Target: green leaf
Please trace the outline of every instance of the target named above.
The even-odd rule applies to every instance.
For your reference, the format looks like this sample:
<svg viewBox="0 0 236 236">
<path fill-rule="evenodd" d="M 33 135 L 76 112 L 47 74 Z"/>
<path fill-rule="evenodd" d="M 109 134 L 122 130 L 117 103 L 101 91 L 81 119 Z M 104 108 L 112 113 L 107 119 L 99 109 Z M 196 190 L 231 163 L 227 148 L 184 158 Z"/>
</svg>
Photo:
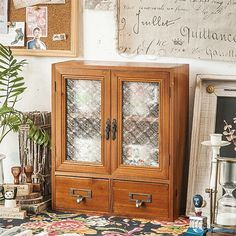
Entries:
<svg viewBox="0 0 236 236">
<path fill-rule="evenodd" d="M 8 62 L 7 62 L 2 59 L 0 59 L 0 63 L 7 65 L 9 65 Z M 0 56 L 2 56 L 1 52 L 0 51 Z"/>
<path fill-rule="evenodd" d="M 4 115 L 4 114 L 13 112 L 13 108 L 11 107 L 10 107 L 3 105 L 4 106 L 0 107 L 0 116 Z"/>
<path fill-rule="evenodd" d="M 17 60 L 15 59 L 11 62 L 10 66 L 12 66 L 17 63 Z"/>
<path fill-rule="evenodd" d="M 12 55 L 12 52 L 10 56 L 10 61 L 12 61 L 14 59 Z"/>
<path fill-rule="evenodd" d="M 12 88 L 18 88 L 24 85 L 26 83 L 22 82 L 24 83 L 15 83 L 12 85 L 8 87 Z M 13 90 L 12 91 L 13 93 Z"/>
<path fill-rule="evenodd" d="M 0 56 L 4 58 L 9 62 L 10 62 L 9 59 L 8 55 L 6 55 L 1 49 L 0 52 Z M 3 60 L 3 62 L 4 62 L 4 61 Z"/>
<path fill-rule="evenodd" d="M 34 126 L 32 126 L 29 131 L 29 137 L 33 137 L 35 132 L 36 132 L 36 127 Z"/>
<path fill-rule="evenodd" d="M 12 72 L 14 73 L 10 73 L 9 77 L 12 78 L 12 77 L 16 77 L 18 74 L 18 72 Z"/>
<path fill-rule="evenodd" d="M 26 88 L 22 89 L 21 89 L 14 91 L 14 93 L 9 96 L 9 100 L 11 98 L 15 98 L 13 97 L 18 98 L 16 97 L 23 93 Z"/>
<path fill-rule="evenodd" d="M 4 70 L 8 68 L 2 65 L 0 65 L 0 69 L 3 69 Z"/>
<path fill-rule="evenodd" d="M 24 80 L 24 78 L 22 77 L 16 77 L 16 78 L 10 81 L 10 83 L 12 83 Z"/>
<path fill-rule="evenodd" d="M 4 46 L 4 45 L 0 43 L 0 50 L 7 55 L 9 55 L 9 57 L 12 52 L 10 48 L 8 46 L 8 48 Z"/>
<path fill-rule="evenodd" d="M 0 85 L 7 86 L 7 84 L 2 82 L 3 81 L 0 81 Z"/>
</svg>

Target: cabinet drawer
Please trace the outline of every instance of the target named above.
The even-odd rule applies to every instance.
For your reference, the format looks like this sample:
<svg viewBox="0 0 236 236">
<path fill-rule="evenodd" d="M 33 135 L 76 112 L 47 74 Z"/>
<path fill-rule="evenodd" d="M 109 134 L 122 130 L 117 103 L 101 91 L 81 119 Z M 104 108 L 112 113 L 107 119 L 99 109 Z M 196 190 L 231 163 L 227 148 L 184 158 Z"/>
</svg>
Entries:
<svg viewBox="0 0 236 236">
<path fill-rule="evenodd" d="M 169 218 L 169 194 L 168 185 L 164 184 L 158 184 L 137 182 L 113 181 L 113 212 L 120 215 L 123 215 L 139 217 L 164 218 Z"/>
<path fill-rule="evenodd" d="M 55 200 L 55 208 L 59 210 L 67 210 L 75 212 L 84 210 L 88 211 L 109 212 L 109 180 L 105 180 L 88 178 L 73 178 L 67 177 L 57 176 L 55 182 L 56 189 Z"/>
</svg>

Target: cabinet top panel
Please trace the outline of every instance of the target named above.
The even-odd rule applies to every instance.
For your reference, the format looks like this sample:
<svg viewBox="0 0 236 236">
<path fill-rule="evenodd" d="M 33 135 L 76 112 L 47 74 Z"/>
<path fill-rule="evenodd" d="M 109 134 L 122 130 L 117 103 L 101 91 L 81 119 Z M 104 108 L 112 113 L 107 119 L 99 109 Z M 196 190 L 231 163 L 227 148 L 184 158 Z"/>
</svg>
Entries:
<svg viewBox="0 0 236 236">
<path fill-rule="evenodd" d="M 72 67 L 79 68 L 85 68 L 90 69 L 88 68 L 95 69 L 120 69 L 118 70 L 124 69 L 128 70 L 130 69 L 135 70 L 133 69 L 140 70 L 144 69 L 147 70 L 168 70 L 185 67 L 187 70 L 189 66 L 188 64 L 174 64 L 166 63 L 168 64 L 160 63 L 151 63 L 135 62 L 131 62 L 111 61 L 98 61 L 78 60 L 72 60 L 68 61 L 52 64 L 58 68 L 62 67 L 65 68 L 74 68 Z"/>
</svg>

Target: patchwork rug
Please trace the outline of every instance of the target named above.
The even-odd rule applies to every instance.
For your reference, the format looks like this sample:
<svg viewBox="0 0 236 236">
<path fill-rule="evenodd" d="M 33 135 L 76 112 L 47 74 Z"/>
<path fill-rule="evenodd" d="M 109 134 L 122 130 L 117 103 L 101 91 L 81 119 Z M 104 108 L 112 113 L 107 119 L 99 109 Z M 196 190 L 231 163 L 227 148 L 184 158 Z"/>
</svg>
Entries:
<svg viewBox="0 0 236 236">
<path fill-rule="evenodd" d="M 134 235 L 145 236 L 152 236 L 156 235 L 169 236 L 175 236 L 184 235 L 184 233 L 187 229 L 188 225 L 188 220 L 185 218 L 180 218 L 174 222 L 170 222 L 153 220 L 153 221 L 141 219 L 132 219 L 110 216 L 101 216 L 82 214 L 73 214 L 46 211 L 38 215 L 31 216 L 24 220 L 4 220 L 0 223 L 0 227 L 6 228 L 10 228 L 14 226 L 21 226 L 27 229 L 31 229 L 35 235 L 40 233 L 47 232 L 49 236 L 54 236 L 66 234 L 71 235 L 87 236 L 91 235 L 114 236 L 130 236 Z"/>
</svg>

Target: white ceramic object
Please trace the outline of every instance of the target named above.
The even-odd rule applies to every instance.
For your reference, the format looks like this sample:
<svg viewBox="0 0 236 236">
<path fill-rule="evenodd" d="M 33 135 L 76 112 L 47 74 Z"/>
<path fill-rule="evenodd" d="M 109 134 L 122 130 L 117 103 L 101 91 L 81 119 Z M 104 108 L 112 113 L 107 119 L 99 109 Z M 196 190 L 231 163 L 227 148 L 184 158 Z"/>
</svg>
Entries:
<svg viewBox="0 0 236 236">
<path fill-rule="evenodd" d="M 218 157 L 220 153 L 220 149 L 222 146 L 226 146 L 230 144 L 230 142 L 224 141 L 222 141 L 222 134 L 211 134 L 210 136 L 210 140 L 201 142 L 202 145 L 211 147 L 212 149 L 211 167 L 210 176 L 210 189 L 215 189 L 216 169 L 217 157 Z"/>
<path fill-rule="evenodd" d="M 15 199 L 13 200 L 7 200 L 6 198 L 5 203 L 5 205 L 3 205 L 7 208 L 15 208 L 16 206 L 16 200 Z"/>
<path fill-rule="evenodd" d="M 215 134 L 210 134 L 210 140 L 212 145 L 219 145 L 220 147 L 222 139 L 222 134 L 218 134 L 214 133 Z"/>
</svg>

